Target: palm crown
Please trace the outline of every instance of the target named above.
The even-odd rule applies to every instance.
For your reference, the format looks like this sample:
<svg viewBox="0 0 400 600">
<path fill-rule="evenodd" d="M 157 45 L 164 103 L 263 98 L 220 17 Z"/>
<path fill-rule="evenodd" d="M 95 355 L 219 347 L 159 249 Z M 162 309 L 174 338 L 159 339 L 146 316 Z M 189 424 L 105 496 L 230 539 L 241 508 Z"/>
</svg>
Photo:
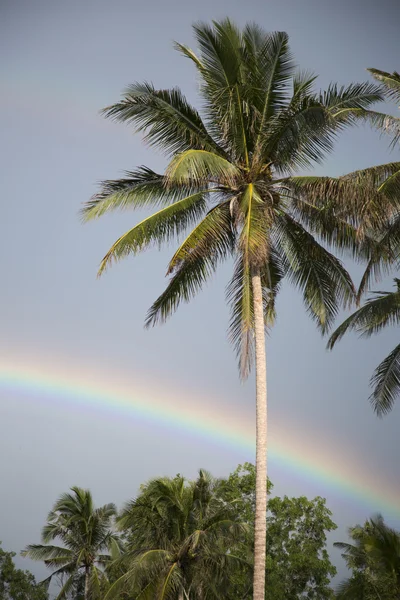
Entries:
<svg viewBox="0 0 400 600">
<path fill-rule="evenodd" d="M 86 600 L 89 596 L 94 600 L 101 599 L 106 585 L 106 578 L 103 567 L 112 560 L 110 552 L 115 556 L 119 554 L 119 542 L 116 534 L 112 532 L 112 521 L 117 509 L 114 504 L 107 504 L 99 508 L 94 507 L 92 497 L 90 492 L 74 486 L 69 493 L 63 494 L 57 501 L 48 516 L 47 522 L 42 531 L 42 544 L 29 545 L 22 554 L 36 560 L 44 561 L 47 567 L 55 569 L 47 580 L 48 584 L 52 578 L 59 577 L 63 584 L 57 599 L 61 600 L 67 598 L 69 593 L 74 592 L 76 597 L 82 597 Z M 56 540 L 60 540 L 64 546 L 50 544 Z"/>
<path fill-rule="evenodd" d="M 353 544 L 338 542 L 333 544 L 344 552 L 342 556 L 348 565 L 355 573 L 352 578 L 343 582 L 339 587 L 339 598 L 353 600 L 379 598 L 390 600 L 400 597 L 400 533 L 388 526 L 381 515 L 377 515 L 366 522 L 364 527 L 357 526 L 349 529 L 349 534 L 352 540 Z"/>
<path fill-rule="evenodd" d="M 127 503 L 119 518 L 119 528 L 126 532 L 127 542 L 127 554 L 122 558 L 126 573 L 113 584 L 106 598 L 115 598 L 125 588 L 138 598 L 163 600 L 181 598 L 221 598 L 221 583 L 229 584 L 229 566 L 239 560 L 232 552 L 233 545 L 244 538 L 246 526 L 239 523 L 233 503 L 224 502 L 219 493 L 220 482 L 214 479 L 205 470 L 200 470 L 197 481 L 187 484 L 182 476 L 178 476 L 173 479 L 163 478 L 153 480 L 144 486 L 137 498 Z"/>
<path fill-rule="evenodd" d="M 271 323 L 274 315 L 274 299 L 285 274 L 302 291 L 307 308 L 323 331 L 331 324 L 339 305 L 348 304 L 354 293 L 350 277 L 336 258 L 320 245 L 312 234 L 305 193 L 296 193 L 296 187 L 286 185 L 287 177 L 296 169 L 320 160 L 331 147 L 336 133 L 373 102 L 382 99 L 378 88 L 370 84 L 353 84 L 346 89 L 331 85 L 325 93 L 315 94 L 312 90 L 315 77 L 295 70 L 285 33 L 267 34 L 254 24 L 240 31 L 228 20 L 210 26 L 195 25 L 194 30 L 200 51 L 198 55 L 182 44 L 176 44 L 177 49 L 197 67 L 203 101 L 202 117 L 187 101 L 179 89 L 157 90 L 149 83 L 131 85 L 120 102 L 104 110 L 106 116 L 132 124 L 145 134 L 145 141 L 167 152 L 171 159 L 163 175 L 143 166 L 128 173 L 125 179 L 104 182 L 101 190 L 83 208 L 83 219 L 89 220 L 115 209 L 154 206 L 159 210 L 119 237 L 104 258 L 100 267 L 100 274 L 114 261 L 139 252 L 154 244 L 162 244 L 190 229 L 168 264 L 169 284 L 150 309 L 147 318 L 147 326 L 165 320 L 183 300 L 188 301 L 199 291 L 221 261 L 232 256 L 236 267 L 226 293 L 231 307 L 230 336 L 239 354 L 242 376 L 248 373 L 253 351 L 253 296 L 251 277 L 255 272 L 261 279 L 266 324 Z M 331 228 L 336 230 L 342 226 L 331 217 Z"/>
</svg>

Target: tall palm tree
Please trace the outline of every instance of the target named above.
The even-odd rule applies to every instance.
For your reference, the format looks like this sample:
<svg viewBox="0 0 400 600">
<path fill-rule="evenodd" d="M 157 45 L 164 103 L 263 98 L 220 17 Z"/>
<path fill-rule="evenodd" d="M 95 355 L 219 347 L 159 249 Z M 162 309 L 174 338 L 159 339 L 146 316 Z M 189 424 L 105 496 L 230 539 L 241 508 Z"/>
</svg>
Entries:
<svg viewBox="0 0 400 600">
<path fill-rule="evenodd" d="M 144 166 L 129 172 L 124 179 L 103 182 L 101 190 L 83 208 L 83 220 L 88 221 L 115 209 L 157 207 L 157 211 L 121 236 L 105 255 L 99 270 L 100 275 L 114 262 L 180 236 L 190 229 L 168 264 L 169 285 L 148 311 L 146 326 L 165 321 L 183 301 L 188 302 L 202 287 L 223 260 L 233 257 L 235 264 L 232 279 L 227 288 L 227 299 L 231 307 L 230 337 L 238 353 L 241 376 L 247 377 L 254 354 L 256 369 L 256 489 L 254 599 L 264 599 L 265 569 L 267 434 L 267 392 L 265 327 L 273 323 L 275 297 L 283 277 L 287 276 L 302 293 L 307 310 L 323 332 L 331 325 L 339 306 L 349 304 L 354 294 L 351 279 L 338 260 L 321 246 L 295 211 L 306 202 L 285 184 L 285 179 L 297 169 L 310 166 L 331 149 L 336 133 L 354 120 L 353 113 L 363 111 L 381 97 L 378 87 L 370 84 L 354 84 L 342 89 L 332 84 L 325 93 L 313 93 L 314 76 L 295 71 L 286 32 L 266 33 L 256 25 L 248 25 L 241 31 L 228 19 L 211 25 L 198 24 L 193 27 L 200 54 L 177 42 L 176 48 L 196 65 L 203 104 L 202 117 L 177 88 L 157 90 L 149 82 L 128 86 L 122 101 L 103 110 L 106 116 L 135 126 L 149 144 L 165 151 L 169 159 L 165 172 L 161 175 Z M 331 223 L 335 232 L 342 225 Z"/>
<path fill-rule="evenodd" d="M 200 470 L 198 480 L 187 484 L 182 476 L 155 479 L 146 484 L 137 498 L 127 503 L 119 518 L 119 528 L 125 532 L 127 550 L 121 561 L 126 573 L 118 579 L 110 589 L 105 598 L 115 598 L 125 589 L 128 595 L 142 599 L 161 600 L 198 600 L 217 599 L 223 597 L 222 585 L 228 586 L 230 567 L 239 561 L 232 552 L 234 545 L 243 538 L 247 527 L 239 523 L 233 503 L 223 502 L 219 489 L 220 483 L 203 470 Z"/>
<path fill-rule="evenodd" d="M 47 522 L 42 531 L 42 544 L 29 545 L 22 554 L 34 560 L 44 561 L 45 565 L 54 570 L 46 581 L 48 584 L 55 577 L 60 578 L 62 586 L 56 600 L 65 600 L 72 591 L 85 600 L 100 600 L 107 584 L 104 568 L 111 559 L 110 551 L 114 557 L 119 554 L 120 544 L 117 536 L 112 529 L 113 519 L 116 513 L 116 508 L 114 504 L 108 504 L 95 509 L 90 491 L 74 486 L 69 493 L 61 495 L 48 515 Z M 52 545 L 55 540 L 60 540 L 64 546 Z"/>
<path fill-rule="evenodd" d="M 332 335 L 327 345 L 331 350 L 336 342 L 341 339 L 347 331 L 354 330 L 364 337 L 368 337 L 388 326 L 400 323 L 400 279 L 395 279 L 396 292 L 375 292 L 372 298 L 343 322 Z M 376 413 L 381 416 L 389 412 L 393 407 L 396 398 L 400 392 L 400 343 L 377 367 L 371 379 L 373 391 L 369 399 Z"/>
<path fill-rule="evenodd" d="M 371 600 L 375 599 L 386 600 L 393 600 L 400 597 L 400 533 L 386 525 L 381 515 L 377 516 L 367 521 L 363 527 L 358 526 L 350 528 L 349 533 L 353 544 L 337 542 L 334 545 L 344 551 L 342 555 L 346 562 L 348 567 L 353 570 L 353 576 L 339 586 L 339 598 L 345 600 Z"/>
</svg>

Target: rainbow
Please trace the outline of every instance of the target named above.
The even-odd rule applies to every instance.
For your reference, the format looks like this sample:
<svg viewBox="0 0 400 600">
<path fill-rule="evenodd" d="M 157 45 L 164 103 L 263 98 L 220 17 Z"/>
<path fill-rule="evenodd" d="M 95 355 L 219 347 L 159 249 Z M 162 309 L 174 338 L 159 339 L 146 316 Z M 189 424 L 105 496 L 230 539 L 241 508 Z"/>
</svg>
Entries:
<svg viewBox="0 0 400 600">
<path fill-rule="evenodd" d="M 199 399 L 189 402 L 182 399 L 182 393 L 172 397 L 166 397 L 164 391 L 149 393 L 147 387 L 125 383 L 118 377 L 107 376 L 107 382 L 95 372 L 79 373 L 70 368 L 50 371 L 48 367 L 1 362 L 0 367 L 0 390 L 60 402 L 85 407 L 90 410 L 101 411 L 132 418 L 137 422 L 146 422 L 208 441 L 244 453 L 245 459 L 250 460 L 254 457 L 254 422 L 233 411 L 228 412 L 215 401 L 206 403 Z M 296 437 L 289 429 L 280 428 L 278 440 L 271 426 L 269 463 L 273 470 L 283 469 L 330 490 L 342 499 L 349 499 L 370 512 L 379 511 L 400 519 L 399 493 L 394 489 L 390 489 L 387 482 L 377 482 L 374 474 L 362 477 L 360 465 L 352 465 L 347 452 L 346 459 L 341 460 L 336 451 L 327 452 L 326 448 L 310 444 Z"/>
</svg>

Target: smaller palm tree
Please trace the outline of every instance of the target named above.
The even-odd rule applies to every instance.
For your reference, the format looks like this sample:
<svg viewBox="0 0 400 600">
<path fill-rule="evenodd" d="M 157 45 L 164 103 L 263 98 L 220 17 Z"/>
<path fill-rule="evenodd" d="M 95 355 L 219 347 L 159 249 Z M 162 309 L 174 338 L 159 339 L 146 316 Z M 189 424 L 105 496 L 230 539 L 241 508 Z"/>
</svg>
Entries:
<svg viewBox="0 0 400 600">
<path fill-rule="evenodd" d="M 233 509 L 234 504 L 222 500 L 220 492 L 220 482 L 214 479 L 205 470 L 200 470 L 198 480 L 187 484 L 184 478 L 179 475 L 172 479 L 162 478 L 153 480 L 143 487 L 139 496 L 126 505 L 119 519 L 119 525 L 127 537 L 127 553 L 120 559 L 126 573 L 116 581 L 106 595 L 106 599 L 118 597 L 123 591 L 130 597 L 153 600 L 204 600 L 225 597 L 232 565 L 245 562 L 234 556 L 232 550 L 239 541 L 245 539 L 246 526 L 238 522 L 237 511 Z"/>
<path fill-rule="evenodd" d="M 368 337 L 380 331 L 387 326 L 400 323 L 400 279 L 395 278 L 396 292 L 375 292 L 373 297 L 341 324 L 332 335 L 327 345 L 331 350 L 336 342 L 341 339 L 347 331 L 354 330 L 364 337 Z M 396 398 L 400 392 L 400 343 L 377 367 L 371 379 L 373 390 L 370 400 L 376 413 L 381 416 L 389 412 L 392 408 Z"/>
<path fill-rule="evenodd" d="M 367 600 L 371 599 L 393 600 L 400 597 L 400 533 L 386 525 L 382 516 L 378 515 L 367 521 L 364 527 L 357 526 L 350 529 L 349 534 L 354 544 L 336 542 L 335 546 L 343 550 L 343 556 L 349 568 L 353 569 L 354 575 L 339 586 L 338 597 L 344 600 Z"/>
<path fill-rule="evenodd" d="M 45 565 L 55 571 L 45 580 L 49 584 L 53 578 L 59 578 L 62 586 L 56 600 L 66 599 L 72 592 L 75 599 L 94 600 L 102 598 L 104 591 L 107 586 L 107 580 L 104 570 L 105 566 L 111 561 L 111 555 L 115 556 L 119 554 L 121 547 L 119 539 L 112 529 L 113 519 L 116 513 L 116 508 L 114 504 L 108 504 L 95 509 L 90 491 L 74 486 L 69 493 L 61 495 L 48 515 L 47 522 L 42 531 L 42 544 L 29 545 L 22 554 L 34 560 L 44 561 Z M 63 545 L 59 546 L 51 543 L 59 539 Z"/>
<path fill-rule="evenodd" d="M 399 267 L 400 245 L 400 163 L 398 161 L 358 171 L 359 179 L 364 187 L 374 188 L 379 196 L 375 202 L 358 212 L 368 219 L 372 216 L 375 242 L 364 274 L 359 287 L 358 298 L 367 290 L 371 280 L 380 276 L 382 272 L 387 272 L 391 266 Z M 391 144 L 393 148 L 399 147 L 400 139 L 400 117 L 369 111 L 363 116 L 367 119 L 383 133 L 391 135 L 392 139 Z M 367 69 L 373 77 L 382 84 L 385 96 L 388 100 L 393 101 L 400 107 L 400 74 L 395 71 L 391 73 L 371 68 Z"/>
</svg>

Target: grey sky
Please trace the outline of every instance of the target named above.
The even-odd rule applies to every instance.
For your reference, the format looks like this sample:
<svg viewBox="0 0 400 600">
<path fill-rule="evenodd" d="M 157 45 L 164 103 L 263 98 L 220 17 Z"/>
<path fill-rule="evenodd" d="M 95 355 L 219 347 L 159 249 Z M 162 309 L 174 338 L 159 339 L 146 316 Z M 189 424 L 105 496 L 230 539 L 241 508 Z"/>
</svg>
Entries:
<svg viewBox="0 0 400 600">
<path fill-rule="evenodd" d="M 62 364 L 67 375 L 69 367 L 97 370 L 103 376 L 119 372 L 131 381 L 148 381 L 149 396 L 162 386 L 187 397 L 214 399 L 229 410 L 253 419 L 253 383 L 239 384 L 234 355 L 225 338 L 229 315 L 223 299 L 229 267 L 189 306 L 183 306 L 167 326 L 150 331 L 142 329 L 146 309 L 163 288 L 167 254 L 154 251 L 115 266 L 101 281 L 95 279 L 98 262 L 113 241 L 138 219 L 134 214 L 115 215 L 82 227 L 77 215 L 81 203 L 90 197 L 98 180 L 118 177 L 124 169 L 143 164 L 162 170 L 165 159 L 146 148 L 127 127 L 106 122 L 97 114 L 100 108 L 118 99 L 122 89 L 132 81 L 148 79 L 158 87 L 180 86 L 192 102 L 198 103 L 194 70 L 171 46 L 174 39 L 193 45 L 191 23 L 229 16 L 241 25 L 252 19 L 268 30 L 287 30 L 298 65 L 320 75 L 317 85 L 323 87 L 333 80 L 344 84 L 368 79 L 366 67 L 399 70 L 399 2 L 345 1 L 297 0 L 229 2 L 221 0 L 125 1 L 2 0 L 0 11 L 1 95 L 0 110 L 3 213 L 0 225 L 2 273 L 0 356 L 5 359 L 47 365 Z M 192 477 L 200 466 L 222 475 L 253 456 L 184 435 L 87 410 L 81 412 L 66 403 L 45 403 L 35 395 L 10 394 L 0 388 L 0 457 L 1 505 L 0 534 L 4 547 L 19 550 L 38 539 L 45 516 L 58 495 L 74 484 L 92 488 L 97 504 L 112 500 L 119 504 L 134 494 L 142 481 L 156 475 L 180 472 Z M 368 380 L 373 368 L 397 342 L 397 330 L 365 342 L 349 336 L 329 355 L 324 342 L 307 317 L 298 294 L 286 285 L 278 301 L 278 322 L 267 344 L 271 431 L 296 431 L 299 438 L 315 444 L 315 453 L 326 452 L 363 471 L 385 488 L 399 491 L 398 437 L 400 407 L 382 422 L 376 419 L 368 405 Z M 344 134 L 324 166 L 314 171 L 333 175 L 398 159 L 399 152 L 388 153 L 386 141 L 364 127 Z M 281 469 L 271 461 L 270 472 L 277 494 L 325 495 L 340 529 L 334 538 L 343 537 L 345 526 L 364 519 L 373 508 L 360 507 L 342 492 L 311 481 L 302 473 Z M 44 569 L 34 564 L 33 571 L 42 575 Z M 351 267 L 356 278 L 361 272 Z"/>
</svg>

